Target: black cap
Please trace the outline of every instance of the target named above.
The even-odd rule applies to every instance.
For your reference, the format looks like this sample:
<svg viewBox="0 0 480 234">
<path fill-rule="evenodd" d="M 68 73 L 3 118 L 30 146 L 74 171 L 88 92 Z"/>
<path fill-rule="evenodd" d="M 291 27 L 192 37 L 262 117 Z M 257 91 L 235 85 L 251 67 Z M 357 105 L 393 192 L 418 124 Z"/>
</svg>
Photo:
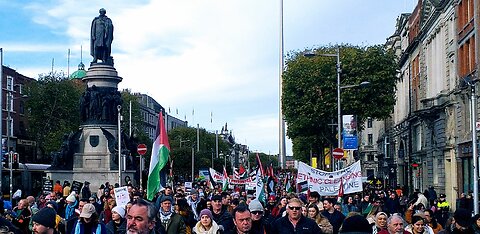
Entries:
<svg viewBox="0 0 480 234">
<path fill-rule="evenodd" d="M 217 194 L 217 195 L 212 196 L 212 200 L 211 198 L 212 201 L 218 200 L 222 200 L 222 196 Z"/>
</svg>

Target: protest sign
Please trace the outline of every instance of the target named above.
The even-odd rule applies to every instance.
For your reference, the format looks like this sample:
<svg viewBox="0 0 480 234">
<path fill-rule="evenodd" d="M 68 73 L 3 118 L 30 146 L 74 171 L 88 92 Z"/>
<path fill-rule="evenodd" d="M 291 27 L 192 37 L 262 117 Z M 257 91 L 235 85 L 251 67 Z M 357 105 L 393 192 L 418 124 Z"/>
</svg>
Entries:
<svg viewBox="0 0 480 234">
<path fill-rule="evenodd" d="M 130 200 L 129 194 L 128 191 L 127 186 L 123 186 L 125 187 L 114 188 L 114 193 L 117 206 L 125 207 Z"/>
<path fill-rule="evenodd" d="M 322 196 L 337 196 L 339 192 L 340 187 L 340 183 L 343 183 L 344 194 L 348 194 L 363 191 L 362 177 L 360 161 L 358 161 L 353 164 L 347 167 L 337 171 L 331 172 L 324 171 L 313 168 L 304 163 L 299 162 L 297 179 L 297 184 L 304 184 L 307 180 L 308 188 L 312 191 L 316 191 Z"/>
</svg>

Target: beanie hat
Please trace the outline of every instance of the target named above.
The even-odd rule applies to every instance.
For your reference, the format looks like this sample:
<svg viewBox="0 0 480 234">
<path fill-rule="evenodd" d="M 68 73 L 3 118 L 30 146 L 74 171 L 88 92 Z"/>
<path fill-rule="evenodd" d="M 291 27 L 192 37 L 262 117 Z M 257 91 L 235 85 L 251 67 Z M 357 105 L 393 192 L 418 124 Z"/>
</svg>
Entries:
<svg viewBox="0 0 480 234">
<path fill-rule="evenodd" d="M 249 204 L 248 207 L 251 212 L 256 211 L 261 211 L 263 212 L 264 210 L 262 205 L 258 199 L 254 199 L 256 200 L 252 200 Z"/>
<path fill-rule="evenodd" d="M 56 213 L 54 209 L 48 207 L 44 207 L 46 208 L 43 208 L 39 211 L 32 217 L 32 221 L 42 225 L 49 228 L 55 228 L 56 222 Z"/>
<path fill-rule="evenodd" d="M 213 216 L 211 211 L 208 209 L 203 209 L 200 213 L 199 217 L 201 218 L 203 215 L 208 215 L 206 216 L 210 217 L 211 220 L 213 220 Z"/>
<path fill-rule="evenodd" d="M 340 229 L 339 233 L 348 233 L 352 234 L 359 233 L 357 234 L 363 233 L 367 234 L 367 233 L 371 234 L 372 232 L 372 227 L 369 223 L 366 218 L 360 215 L 353 215 L 353 216 L 346 218 L 343 223 Z"/>
<path fill-rule="evenodd" d="M 72 203 L 76 201 L 76 199 L 74 193 L 72 192 L 73 193 L 69 195 L 66 199 L 66 201 L 71 202 L 72 202 Z"/>
<path fill-rule="evenodd" d="M 197 190 L 193 189 L 192 188 L 190 193 L 191 195 L 195 194 L 199 195 L 198 194 Z"/>
<path fill-rule="evenodd" d="M 112 210 L 112 212 L 115 212 L 120 215 L 121 218 L 124 218 L 125 216 L 125 209 L 121 207 L 117 206 L 115 206 Z"/>
</svg>

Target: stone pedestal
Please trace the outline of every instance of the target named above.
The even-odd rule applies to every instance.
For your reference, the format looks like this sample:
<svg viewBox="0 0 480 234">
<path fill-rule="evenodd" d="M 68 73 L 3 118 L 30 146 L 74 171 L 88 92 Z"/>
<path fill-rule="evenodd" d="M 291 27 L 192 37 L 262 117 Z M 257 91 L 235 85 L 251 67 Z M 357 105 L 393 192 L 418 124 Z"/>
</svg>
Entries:
<svg viewBox="0 0 480 234">
<path fill-rule="evenodd" d="M 92 192 L 100 185 L 108 181 L 112 184 L 118 183 L 119 179 L 118 174 L 118 111 L 117 106 L 122 104 L 121 96 L 118 90 L 118 85 L 122 80 L 113 66 L 101 63 L 92 63 L 85 76 L 82 80 L 85 82 L 87 87 L 81 99 L 81 117 L 82 123 L 79 129 L 78 133 L 74 134 L 72 141 L 75 146 L 73 157 L 73 170 L 52 170 L 47 172 L 51 179 L 63 181 L 65 180 L 82 182 L 86 181 L 90 181 Z M 125 177 L 129 177 L 133 181 L 135 171 L 131 171 L 122 172 L 121 185 L 125 184 Z"/>
</svg>

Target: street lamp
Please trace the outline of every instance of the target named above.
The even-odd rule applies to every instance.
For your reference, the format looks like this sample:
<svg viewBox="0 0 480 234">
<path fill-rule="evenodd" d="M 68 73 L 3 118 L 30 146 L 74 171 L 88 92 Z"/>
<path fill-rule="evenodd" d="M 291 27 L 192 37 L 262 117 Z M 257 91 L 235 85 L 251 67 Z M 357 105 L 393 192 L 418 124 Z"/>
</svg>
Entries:
<svg viewBox="0 0 480 234">
<path fill-rule="evenodd" d="M 121 158 L 121 111 L 122 107 L 121 105 L 117 105 L 118 116 L 117 117 L 118 127 L 117 125 L 118 137 L 118 177 L 120 187 L 122 183 L 121 177 L 122 179 L 121 172 L 122 161 Z"/>
<path fill-rule="evenodd" d="M 341 103 L 341 90 L 343 89 L 355 87 L 361 87 L 366 86 L 370 84 L 370 82 L 365 81 L 360 83 L 360 84 L 341 86 L 341 80 L 340 78 L 341 72 L 340 49 L 340 48 L 341 47 L 337 46 L 335 54 L 325 54 L 305 53 L 304 56 L 307 57 L 313 57 L 317 56 L 330 57 L 336 57 L 336 63 L 337 85 L 337 147 L 339 148 L 343 148 L 342 145 L 341 133 L 342 127 Z M 333 171 L 337 170 L 338 164 L 337 166 L 337 161 L 334 157 L 333 160 Z"/>
</svg>

